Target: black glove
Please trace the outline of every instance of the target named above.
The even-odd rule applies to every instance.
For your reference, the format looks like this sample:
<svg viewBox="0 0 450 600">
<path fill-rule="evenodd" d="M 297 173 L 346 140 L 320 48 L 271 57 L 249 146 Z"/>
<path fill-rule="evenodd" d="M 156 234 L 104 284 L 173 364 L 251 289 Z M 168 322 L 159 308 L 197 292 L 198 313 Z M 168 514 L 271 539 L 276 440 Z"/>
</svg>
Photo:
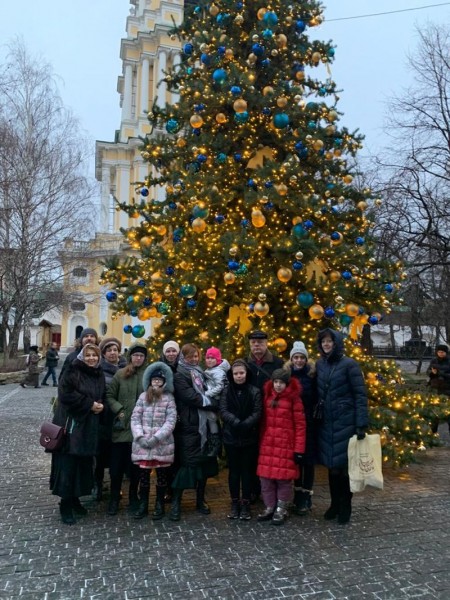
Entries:
<svg viewBox="0 0 450 600">
<path fill-rule="evenodd" d="M 304 456 L 303 454 L 294 452 L 294 454 L 293 455 L 295 464 L 299 465 L 303 465 L 304 463 Z"/>
<path fill-rule="evenodd" d="M 366 437 L 366 433 L 364 428 L 356 428 L 357 441 L 358 440 L 362 440 Z"/>
</svg>

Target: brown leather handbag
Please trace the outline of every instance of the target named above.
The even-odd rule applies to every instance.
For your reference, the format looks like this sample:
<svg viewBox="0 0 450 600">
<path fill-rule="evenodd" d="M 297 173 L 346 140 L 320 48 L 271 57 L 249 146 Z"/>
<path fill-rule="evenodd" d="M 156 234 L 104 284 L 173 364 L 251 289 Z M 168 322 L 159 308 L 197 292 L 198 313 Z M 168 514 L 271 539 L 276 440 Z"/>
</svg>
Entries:
<svg viewBox="0 0 450 600">
<path fill-rule="evenodd" d="M 61 426 L 54 424 L 50 422 L 45 422 L 41 425 L 40 434 L 40 444 L 46 451 L 51 452 L 57 451 L 61 449 L 65 440 L 66 434 L 66 427 Z"/>
</svg>

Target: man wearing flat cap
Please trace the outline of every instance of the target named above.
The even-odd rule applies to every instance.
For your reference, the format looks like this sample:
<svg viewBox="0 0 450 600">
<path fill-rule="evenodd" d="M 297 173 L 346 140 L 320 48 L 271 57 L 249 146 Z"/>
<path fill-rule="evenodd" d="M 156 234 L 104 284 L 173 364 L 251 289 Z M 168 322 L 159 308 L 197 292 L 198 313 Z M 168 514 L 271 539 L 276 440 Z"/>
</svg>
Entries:
<svg viewBox="0 0 450 600">
<path fill-rule="evenodd" d="M 266 333 L 260 330 L 256 330 L 249 333 L 248 337 L 250 348 L 250 354 L 247 359 L 247 363 L 250 371 L 249 383 L 259 388 L 262 393 L 264 383 L 270 379 L 272 374 L 275 369 L 279 369 L 283 367 L 283 360 L 273 355 L 268 349 L 268 337 Z"/>
</svg>

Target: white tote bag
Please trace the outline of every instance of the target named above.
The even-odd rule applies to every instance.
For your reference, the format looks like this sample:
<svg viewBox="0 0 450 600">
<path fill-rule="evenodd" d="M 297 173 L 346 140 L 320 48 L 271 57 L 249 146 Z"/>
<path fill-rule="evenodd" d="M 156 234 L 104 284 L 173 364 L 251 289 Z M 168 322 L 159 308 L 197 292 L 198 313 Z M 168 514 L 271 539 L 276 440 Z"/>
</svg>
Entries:
<svg viewBox="0 0 450 600">
<path fill-rule="evenodd" d="M 364 490 L 367 484 L 376 488 L 383 489 L 382 461 L 381 442 L 379 434 L 367 434 L 363 440 L 358 440 L 356 435 L 350 438 L 348 448 L 348 469 L 350 481 L 350 488 L 351 492 L 359 492 Z"/>
</svg>

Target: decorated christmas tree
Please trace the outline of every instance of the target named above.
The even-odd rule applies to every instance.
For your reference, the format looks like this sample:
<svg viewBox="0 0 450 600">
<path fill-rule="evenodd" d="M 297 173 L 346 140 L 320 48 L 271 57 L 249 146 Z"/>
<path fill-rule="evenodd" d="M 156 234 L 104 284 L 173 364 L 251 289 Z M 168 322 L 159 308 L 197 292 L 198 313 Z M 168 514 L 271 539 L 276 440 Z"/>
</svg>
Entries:
<svg viewBox="0 0 450 600">
<path fill-rule="evenodd" d="M 153 130 L 143 142 L 142 156 L 149 164 L 149 178 L 136 184 L 136 202 L 118 206 L 129 214 L 132 225 L 123 232 L 130 246 L 129 255 L 120 263 L 106 263 L 101 281 L 112 286 L 107 296 L 117 314 L 130 314 L 144 321 L 153 317 L 161 320 L 148 346 L 157 351 L 167 339 L 218 346 L 229 359 L 245 355 L 245 334 L 252 328 L 264 329 L 269 335 L 272 350 L 282 355 L 299 338 L 313 351 L 318 330 L 328 326 L 348 332 L 348 352 L 362 362 L 370 391 L 373 427 L 384 432 L 386 456 L 399 463 L 408 460 L 416 449 L 432 442 L 421 396 L 415 400 L 396 389 L 401 374 L 393 364 L 376 362 L 364 354 L 358 342 L 363 325 L 375 325 L 389 310 L 403 276 L 401 264 L 376 261 L 371 236 L 372 215 L 380 201 L 373 197 L 370 189 L 358 187 L 352 165 L 363 138 L 341 126 L 336 84 L 330 75 L 335 53 L 333 44 L 315 39 L 314 28 L 322 22 L 322 5 L 317 1 L 259 0 L 202 0 L 186 3 L 184 24 L 173 32 L 181 41 L 182 62 L 165 77 L 169 89 L 179 95 L 179 102 L 160 110 L 155 103 L 148 116 Z M 155 200 L 154 188 L 161 186 L 165 189 L 165 200 Z M 125 328 L 136 337 L 143 335 L 143 326 Z"/>
</svg>

